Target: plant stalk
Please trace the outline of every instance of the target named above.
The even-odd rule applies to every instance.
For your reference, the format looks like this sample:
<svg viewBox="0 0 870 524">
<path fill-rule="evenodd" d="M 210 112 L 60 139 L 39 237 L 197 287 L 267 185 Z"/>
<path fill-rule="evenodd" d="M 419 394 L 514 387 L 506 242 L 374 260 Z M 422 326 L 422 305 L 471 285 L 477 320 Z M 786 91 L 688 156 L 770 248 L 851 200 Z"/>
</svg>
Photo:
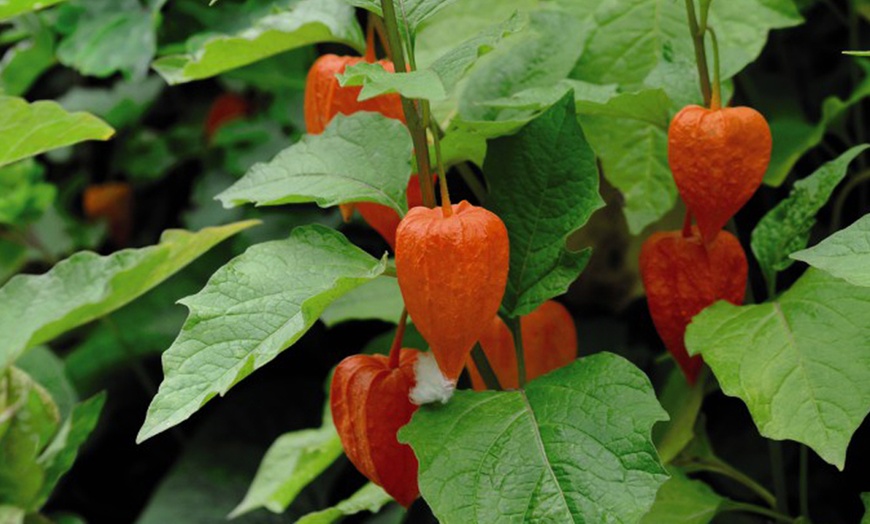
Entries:
<svg viewBox="0 0 870 524">
<path fill-rule="evenodd" d="M 770 440 L 769 444 L 771 467 L 774 484 L 774 491 L 776 498 L 776 510 L 784 514 L 788 514 L 788 499 L 787 486 L 785 476 L 782 445 L 781 441 Z"/>
<path fill-rule="evenodd" d="M 476 343 L 472 350 L 471 355 L 476 367 L 486 386 L 490 390 L 500 391 L 503 389 L 485 353 L 479 343 Z"/>
<path fill-rule="evenodd" d="M 389 366 L 391 369 L 395 369 L 399 367 L 401 354 L 401 350 L 404 334 L 406 327 L 408 315 L 407 309 L 403 308 L 394 338 L 391 347 L 389 355 Z"/>
<path fill-rule="evenodd" d="M 701 90 L 703 97 L 705 106 L 709 107 L 711 102 L 712 93 L 703 36 L 705 34 L 700 30 L 695 11 L 694 0 L 685 0 L 689 27 L 693 43 L 700 83 Z"/>
<path fill-rule="evenodd" d="M 416 161 L 421 184 L 421 190 L 424 206 L 434 208 L 436 203 L 428 153 L 428 141 L 424 124 L 413 100 L 401 96 L 401 100 L 406 121 L 414 144 Z M 394 64 L 396 72 L 404 72 L 409 69 L 405 58 L 394 5 L 392 0 L 381 0 L 383 19 L 389 45 L 390 57 Z"/>
<path fill-rule="evenodd" d="M 511 331 L 513 337 L 517 362 L 518 376 L 518 384 L 520 389 L 524 388 L 527 380 L 527 376 L 525 362 L 524 347 L 522 337 L 522 333 L 521 322 L 519 317 L 508 318 L 507 323 Z"/>
<path fill-rule="evenodd" d="M 724 501 L 719 509 L 722 511 L 736 511 L 752 513 L 768 517 L 778 522 L 792 523 L 794 520 L 786 514 L 751 504 L 732 501 Z"/>
</svg>

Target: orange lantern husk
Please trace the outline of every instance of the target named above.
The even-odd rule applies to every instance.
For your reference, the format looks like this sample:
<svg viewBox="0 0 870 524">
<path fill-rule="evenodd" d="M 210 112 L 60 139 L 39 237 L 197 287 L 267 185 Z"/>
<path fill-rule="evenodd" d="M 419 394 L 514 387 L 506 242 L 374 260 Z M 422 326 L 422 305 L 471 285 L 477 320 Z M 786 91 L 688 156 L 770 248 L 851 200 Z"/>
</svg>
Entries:
<svg viewBox="0 0 870 524">
<path fill-rule="evenodd" d="M 692 236 L 686 237 L 679 231 L 654 233 L 643 245 L 640 257 L 640 272 L 647 295 L 649 309 L 655 326 L 667 349 L 676 360 L 690 384 L 694 384 L 703 363 L 700 356 L 690 357 L 686 351 L 684 339 L 686 328 L 694 316 L 718 300 L 726 300 L 736 305 L 742 304 L 747 283 L 748 267 L 746 256 L 737 238 L 727 231 L 721 231 L 708 245 L 703 241 L 697 227 L 692 227 Z"/>
<path fill-rule="evenodd" d="M 463 201 L 451 206 L 452 215 L 446 216 L 442 207 L 434 208 L 414 207 L 401 222 L 396 233 L 396 265 L 398 281 L 408 312 L 418 330 L 429 344 L 443 374 L 450 380 L 456 380 L 461 372 L 471 349 L 498 311 L 506 286 L 509 264 L 509 243 L 507 229 L 499 217 L 484 208 Z"/>
<path fill-rule="evenodd" d="M 382 488 L 404 507 L 408 508 L 419 495 L 417 480 L 418 462 L 410 446 L 397 442 L 397 431 L 409 422 L 417 407 L 409 399 L 409 393 L 415 384 L 414 365 L 420 352 L 412 349 L 402 349 L 398 367 L 390 368 L 388 357 L 381 355 L 356 355 L 346 358 L 337 366 L 332 379 L 330 391 L 330 407 L 335 426 L 348 458 L 365 477 Z"/>
<path fill-rule="evenodd" d="M 109 183 L 91 185 L 86 188 L 83 195 L 83 210 L 86 217 L 90 219 L 102 219 L 107 222 L 109 229 L 109 236 L 116 247 L 124 247 L 128 245 L 132 231 L 133 211 L 133 191 L 131 186 L 124 182 L 111 182 Z"/>
<path fill-rule="evenodd" d="M 761 184 L 769 163 L 772 149 L 772 138 L 768 123 L 760 113 L 750 107 L 740 107 L 713 109 L 692 105 L 682 109 L 671 122 L 668 134 L 668 159 L 679 193 L 694 217 L 705 241 L 710 242 L 733 216 L 745 205 Z"/>
</svg>

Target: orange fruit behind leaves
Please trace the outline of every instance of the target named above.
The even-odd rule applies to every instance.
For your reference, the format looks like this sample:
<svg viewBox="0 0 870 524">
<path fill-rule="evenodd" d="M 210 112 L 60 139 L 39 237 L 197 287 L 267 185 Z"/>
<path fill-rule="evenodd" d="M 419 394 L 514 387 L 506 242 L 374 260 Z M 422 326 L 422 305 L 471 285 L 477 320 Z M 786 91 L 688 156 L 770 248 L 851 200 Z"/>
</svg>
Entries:
<svg viewBox="0 0 870 524">
<path fill-rule="evenodd" d="M 521 324 L 527 380 L 531 380 L 564 366 L 575 360 L 577 355 L 577 336 L 575 323 L 570 313 L 561 303 L 552 300 L 544 303 L 531 313 L 521 318 Z M 487 330 L 481 336 L 479 342 L 502 387 L 506 389 L 517 389 L 519 385 L 516 355 L 513 337 L 508 327 L 500 317 L 495 316 Z M 487 387 L 470 357 L 467 365 L 474 390 L 481 391 Z"/>
<path fill-rule="evenodd" d="M 463 201 L 452 206 L 453 215 L 445 217 L 442 208 L 414 207 L 401 222 L 396 233 L 396 265 L 398 281 L 408 312 L 417 328 L 429 344 L 443 374 L 454 382 L 461 373 L 471 349 L 498 311 L 506 286 L 509 264 L 509 244 L 507 230 L 501 219 L 490 211 Z"/>
<path fill-rule="evenodd" d="M 361 202 L 354 204 L 356 208 L 367 223 L 381 235 L 393 250 L 395 251 L 396 231 L 401 220 L 397 212 L 388 207 L 380 204 L 366 202 Z M 423 205 L 422 202 L 422 194 L 418 175 L 412 175 L 409 181 L 407 189 L 407 201 L 409 209 Z M 432 177 L 437 180 L 437 177 Z"/>
<path fill-rule="evenodd" d="M 746 107 L 724 108 L 713 110 L 693 105 L 682 109 L 671 122 L 668 134 L 668 160 L 679 192 L 696 221 L 705 241 L 710 242 L 713 238 L 752 196 L 761 184 L 770 160 L 772 141 L 770 129 L 764 117 L 754 109 Z"/>
<path fill-rule="evenodd" d="M 402 349 L 399 368 L 390 369 L 388 357 L 380 355 L 357 355 L 346 358 L 337 367 L 333 376 L 330 391 L 330 403 L 332 416 L 343 446 L 349 459 L 363 475 L 383 489 L 407 509 L 419 495 L 417 480 L 418 463 L 410 446 L 399 443 L 396 436 L 399 429 L 409 422 L 417 407 L 409 399 L 409 394 L 415 383 L 414 366 L 419 352 L 412 349 Z"/>
<path fill-rule="evenodd" d="M 722 231 L 707 246 L 698 234 L 698 228 L 693 228 L 693 236 L 686 238 L 678 231 L 656 233 L 644 242 L 640 257 L 640 272 L 647 295 L 648 304 L 654 324 L 666 347 L 676 360 L 690 384 L 694 384 L 703 362 L 700 356 L 689 357 L 684 342 L 685 331 L 692 318 L 708 306 L 722 298 L 738 306 L 743 302 L 747 281 L 748 268 L 746 256 L 737 238 L 727 231 Z"/>
<path fill-rule="evenodd" d="M 349 115 L 361 111 L 378 112 L 389 118 L 404 121 L 404 115 L 400 96 L 396 94 L 386 94 L 361 102 L 357 100 L 362 87 L 341 87 L 335 76 L 343 73 L 347 67 L 365 61 L 364 57 L 340 56 L 328 54 L 318 58 L 309 71 L 306 82 L 304 102 L 304 115 L 308 134 L 321 134 L 337 114 Z M 386 60 L 376 61 L 388 72 L 394 72 L 393 62 Z"/>
<path fill-rule="evenodd" d="M 209 110 L 205 124 L 205 131 L 207 139 L 210 141 L 215 133 L 225 124 L 245 117 L 249 111 L 249 105 L 245 98 L 239 95 L 232 93 L 225 93 L 216 98 Z"/>
<path fill-rule="evenodd" d="M 91 185 L 86 188 L 83 195 L 83 210 L 86 217 L 93 220 L 102 219 L 106 221 L 109 227 L 109 236 L 116 247 L 124 247 L 128 245 L 132 231 L 133 191 L 129 184 L 121 182 L 108 183 Z"/>
</svg>

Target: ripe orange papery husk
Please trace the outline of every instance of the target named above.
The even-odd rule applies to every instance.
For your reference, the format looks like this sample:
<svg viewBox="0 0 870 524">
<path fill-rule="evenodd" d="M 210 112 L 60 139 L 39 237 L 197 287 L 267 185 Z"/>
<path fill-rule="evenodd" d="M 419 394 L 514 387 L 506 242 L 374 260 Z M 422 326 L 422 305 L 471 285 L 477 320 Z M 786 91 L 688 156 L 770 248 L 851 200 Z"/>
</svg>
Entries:
<svg viewBox="0 0 870 524">
<path fill-rule="evenodd" d="M 387 94 L 372 98 L 361 102 L 357 100 L 363 87 L 341 87 L 335 76 L 343 73 L 347 67 L 365 61 L 363 57 L 342 56 L 327 54 L 318 58 L 312 66 L 307 76 L 304 100 L 304 115 L 308 134 L 321 134 L 337 114 L 349 115 L 361 111 L 377 112 L 387 117 L 405 122 L 401 99 L 398 94 Z M 341 214 L 346 223 L 353 215 L 354 204 L 340 204 Z M 376 61 L 388 72 L 395 72 L 394 64 L 387 60 Z"/>
<path fill-rule="evenodd" d="M 408 313 L 419 331 L 428 342 L 442 372 L 448 379 L 455 380 L 459 377 L 471 349 L 497 312 L 504 294 L 509 269 L 509 242 L 506 227 L 500 218 L 488 210 L 463 201 L 452 206 L 453 215 L 445 217 L 441 208 L 413 207 L 399 225 L 396 235 L 396 265 L 398 281 Z"/>
<path fill-rule="evenodd" d="M 106 183 L 88 186 L 85 190 L 83 196 L 83 210 L 86 217 L 90 219 L 102 219 L 106 221 L 109 227 L 109 235 L 113 243 L 118 247 L 128 246 L 132 229 L 133 191 L 129 184 L 121 182 Z"/>
<path fill-rule="evenodd" d="M 365 61 L 364 57 L 341 56 L 326 54 L 317 59 L 309 71 L 306 82 L 304 102 L 304 115 L 308 134 L 319 134 L 323 132 L 331 120 L 338 114 L 350 115 L 360 111 L 378 112 L 389 118 L 405 121 L 400 95 L 396 94 L 386 94 L 363 101 L 357 101 L 362 87 L 341 87 L 335 76 L 343 73 L 347 67 Z M 394 72 L 394 64 L 386 59 L 377 62 L 389 73 Z"/>
<path fill-rule="evenodd" d="M 355 204 L 356 208 L 367 223 L 381 235 L 393 250 L 395 249 L 396 230 L 401 220 L 398 214 L 392 208 L 379 204 L 367 202 L 360 202 Z M 422 200 L 422 194 L 418 175 L 413 175 L 409 181 L 407 189 L 407 201 L 409 209 L 423 205 Z"/>
<path fill-rule="evenodd" d="M 772 141 L 770 129 L 766 120 L 758 111 L 748 107 L 727 107 L 714 110 L 692 105 L 682 109 L 671 122 L 668 135 L 668 160 L 679 192 L 696 221 L 705 241 L 710 242 L 731 218 L 744 206 L 761 184 L 770 160 Z"/>
<path fill-rule="evenodd" d="M 343 360 L 337 367 L 332 378 L 330 396 L 331 413 L 343 446 L 349 459 L 363 475 L 383 489 L 407 509 L 419 495 L 417 480 L 418 462 L 410 446 L 397 442 L 397 431 L 409 422 L 417 407 L 409 399 L 409 394 L 415 383 L 414 364 L 420 352 L 412 349 L 401 349 L 400 366 L 391 370 L 388 357 L 381 355 L 354 355 Z"/>
<path fill-rule="evenodd" d="M 531 380 L 564 366 L 575 360 L 577 355 L 577 334 L 574 320 L 566 308 L 558 302 L 550 300 L 544 303 L 531 313 L 521 318 L 521 323 L 526 374 L 527 380 Z M 500 317 L 496 316 L 479 340 L 481 346 L 501 386 L 507 389 L 515 389 L 519 387 L 517 363 L 513 336 L 508 327 Z M 467 365 L 474 390 L 484 391 L 487 387 L 470 356 Z"/>
<path fill-rule="evenodd" d="M 678 363 L 690 384 L 694 384 L 703 363 L 700 356 L 690 357 L 686 350 L 684 340 L 685 331 L 692 318 L 714 302 L 723 299 L 737 305 L 742 304 L 746 287 L 748 268 L 746 256 L 737 238 L 727 231 L 723 231 L 711 242 L 705 245 L 696 228 L 693 228 L 693 236 L 685 238 L 680 231 L 654 233 L 643 245 L 640 257 L 640 272 L 647 295 L 648 304 L 654 324 L 666 347 Z"/>
<path fill-rule="evenodd" d="M 242 96 L 232 93 L 225 93 L 216 98 L 211 107 L 206 118 L 205 129 L 207 139 L 210 140 L 222 125 L 241 118 L 247 115 L 249 108 L 248 102 Z"/>
</svg>

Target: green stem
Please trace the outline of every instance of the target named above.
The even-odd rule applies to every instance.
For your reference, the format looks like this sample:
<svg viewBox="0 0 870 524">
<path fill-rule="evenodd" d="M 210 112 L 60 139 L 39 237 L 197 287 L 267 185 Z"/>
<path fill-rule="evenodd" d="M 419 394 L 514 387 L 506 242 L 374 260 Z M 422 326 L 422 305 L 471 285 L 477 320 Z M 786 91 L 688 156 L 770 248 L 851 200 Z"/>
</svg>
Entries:
<svg viewBox="0 0 870 524">
<path fill-rule="evenodd" d="M 744 486 L 759 496 L 766 504 L 772 508 L 776 508 L 776 499 L 772 493 L 763 486 L 747 475 L 720 459 L 716 458 L 712 460 L 708 459 L 703 459 L 699 462 L 694 462 L 687 465 L 687 470 L 698 471 L 705 471 L 718 474 L 727 477 Z"/>
<path fill-rule="evenodd" d="M 712 93 L 703 38 L 703 34 L 700 30 L 695 12 L 694 0 L 685 0 L 688 22 L 694 48 L 701 89 L 705 106 L 709 106 L 711 101 Z"/>
<path fill-rule="evenodd" d="M 424 117 L 424 122 L 429 128 L 433 136 L 434 146 L 436 156 L 437 168 L 440 175 L 438 181 L 441 194 L 441 200 L 443 212 L 445 217 L 449 217 L 453 214 L 451 201 L 448 186 L 446 172 L 442 158 L 440 144 L 440 130 L 435 122 L 431 119 L 431 108 L 428 100 L 421 100 Z"/>
<path fill-rule="evenodd" d="M 476 343 L 472 350 L 471 355 L 476 367 L 486 386 L 490 390 L 500 391 L 503 389 L 488 359 L 479 343 Z"/>
<path fill-rule="evenodd" d="M 525 387 L 527 376 L 526 371 L 524 351 L 522 336 L 521 322 L 519 317 L 513 317 L 506 320 L 513 337 L 517 362 L 518 376 L 518 384 L 520 389 Z"/>
<path fill-rule="evenodd" d="M 424 205 L 430 208 L 434 208 L 436 204 L 428 153 L 428 141 L 425 128 L 421 120 L 421 116 L 412 100 L 403 97 L 401 99 L 405 117 L 415 148 L 415 154 L 421 185 L 421 189 Z M 406 72 L 408 68 L 405 58 L 394 6 L 392 0 L 381 0 L 384 24 L 386 30 L 390 53 L 390 57 L 394 64 L 396 72 Z"/>
<path fill-rule="evenodd" d="M 806 445 L 800 444 L 800 468 L 799 491 L 801 516 L 808 521 L 810 521 L 809 506 L 808 479 L 808 449 Z"/>
<path fill-rule="evenodd" d="M 846 184 L 839 192 L 836 197 L 832 208 L 832 212 L 831 233 L 838 231 L 842 223 L 844 207 L 847 199 L 851 192 L 859 186 L 870 180 L 870 170 L 866 170 L 858 173 L 850 178 Z"/>
<path fill-rule="evenodd" d="M 752 513 L 768 517 L 778 522 L 792 523 L 795 520 L 785 514 L 762 507 L 751 504 L 726 500 L 719 507 L 719 511 L 736 511 Z"/>
<path fill-rule="evenodd" d="M 477 200 L 479 204 L 483 204 L 486 198 L 488 192 L 484 185 L 480 181 L 474 172 L 469 166 L 466 161 L 455 166 L 461 177 Z"/>
<path fill-rule="evenodd" d="M 782 445 L 781 441 L 769 440 L 769 444 L 771 467 L 774 484 L 774 491 L 776 498 L 776 508 L 779 512 L 787 514 L 789 512 L 788 507 L 788 498 L 784 467 Z"/>
<path fill-rule="evenodd" d="M 712 27 L 709 27 L 705 30 L 710 33 L 713 53 L 713 78 L 712 93 L 710 103 L 710 108 L 717 111 L 721 106 L 721 92 L 720 69 L 720 65 L 718 41 L 716 34 Z"/>
<path fill-rule="evenodd" d="M 403 308 L 394 338 L 391 347 L 389 355 L 389 365 L 390 369 L 395 369 L 399 367 L 400 363 L 402 344 L 407 322 L 408 314 L 407 309 Z"/>
</svg>

